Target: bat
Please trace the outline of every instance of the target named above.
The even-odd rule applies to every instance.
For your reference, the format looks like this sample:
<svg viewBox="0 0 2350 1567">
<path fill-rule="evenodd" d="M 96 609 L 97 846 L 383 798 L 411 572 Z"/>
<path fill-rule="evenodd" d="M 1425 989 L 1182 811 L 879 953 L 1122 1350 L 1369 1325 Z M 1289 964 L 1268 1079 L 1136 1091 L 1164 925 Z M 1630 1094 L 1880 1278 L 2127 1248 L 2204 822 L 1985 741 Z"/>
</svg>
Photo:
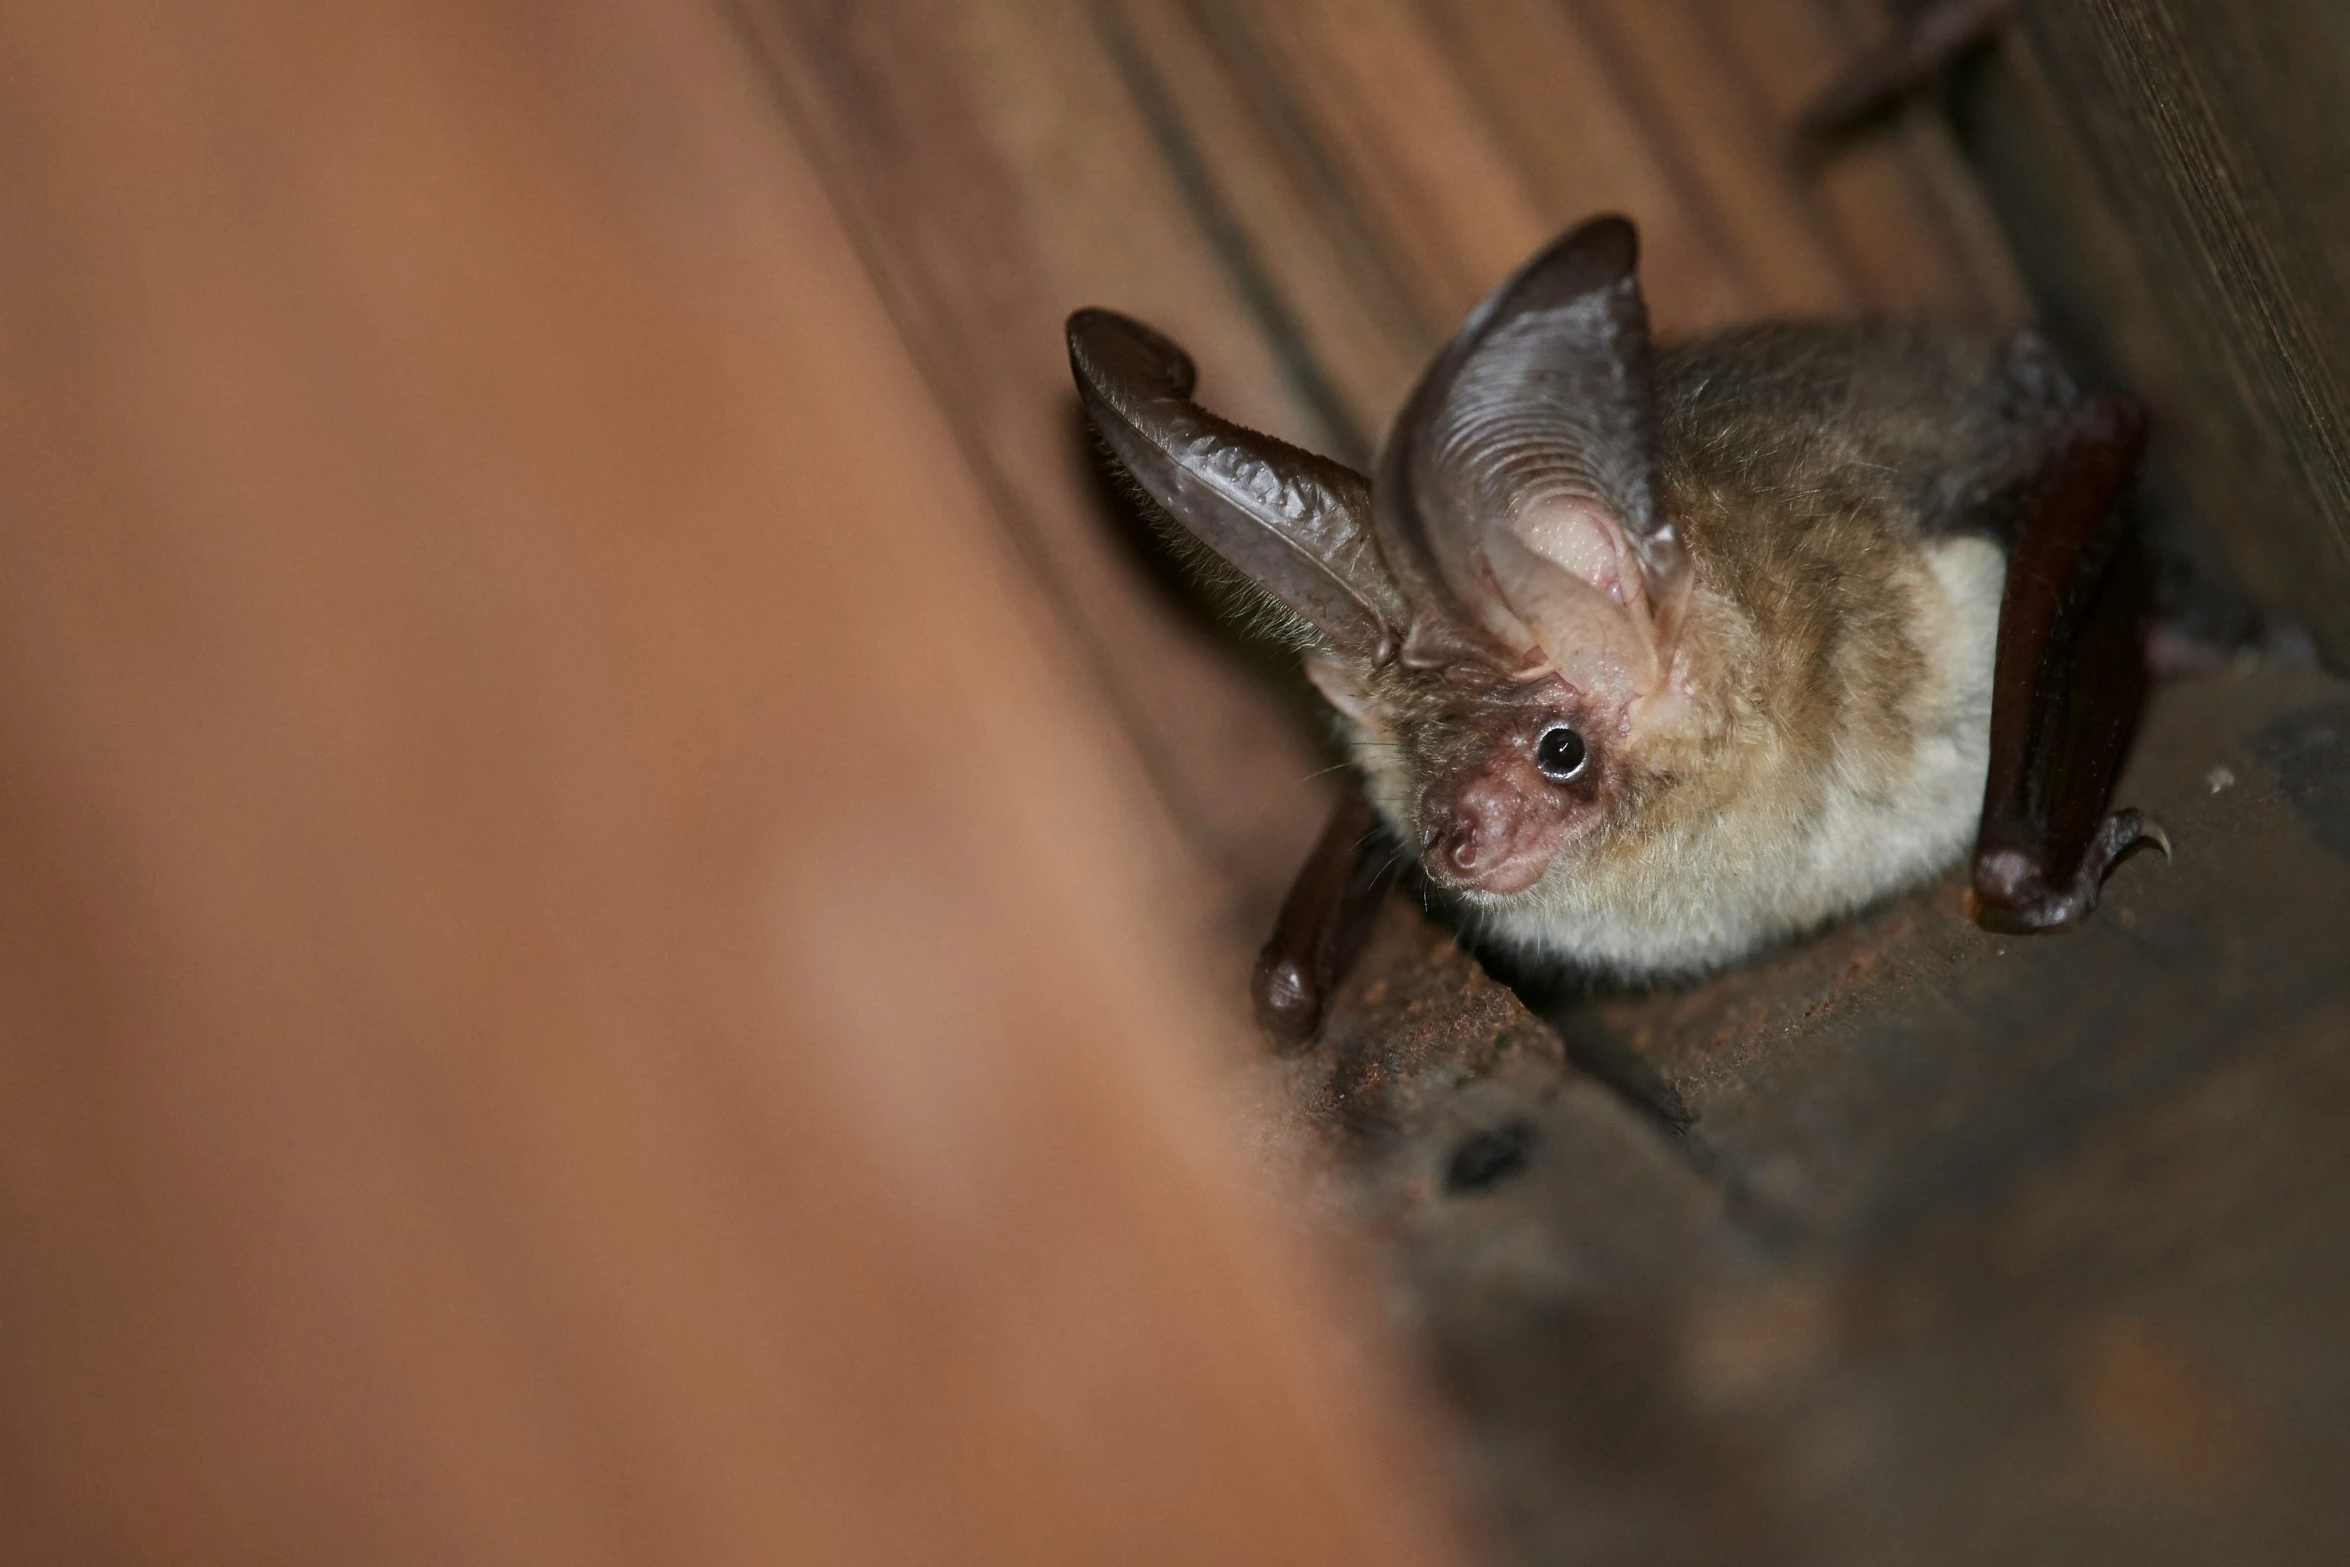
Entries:
<svg viewBox="0 0 2350 1567">
<path fill-rule="evenodd" d="M 1762 323 L 1652 346 L 1630 221 L 1604 215 L 1553 240 L 1479 305 L 1411 391 L 1369 475 L 1223 419 L 1194 401 L 1195 367 L 1175 342 L 1127 316 L 1091 308 L 1069 318 L 1068 348 L 1081 402 L 1109 452 L 1160 511 L 1268 600 L 1338 718 L 1364 797 L 1342 808 L 1291 895 L 1256 977 L 1260 1013 L 1287 1040 L 1310 1038 L 1379 888 L 1359 849 L 1373 812 L 1476 938 L 1540 962 L 1643 981 L 1682 979 L 1722 967 L 1937 877 L 1973 850 L 1970 913 L 1999 931 L 2061 930 L 2087 917 L 2115 860 L 2159 831 L 2107 799 L 2145 691 L 2150 578 L 2123 504 L 2146 428 L 2134 399 L 2086 393 L 2034 333 L 2001 340 L 1923 324 Z"/>
</svg>

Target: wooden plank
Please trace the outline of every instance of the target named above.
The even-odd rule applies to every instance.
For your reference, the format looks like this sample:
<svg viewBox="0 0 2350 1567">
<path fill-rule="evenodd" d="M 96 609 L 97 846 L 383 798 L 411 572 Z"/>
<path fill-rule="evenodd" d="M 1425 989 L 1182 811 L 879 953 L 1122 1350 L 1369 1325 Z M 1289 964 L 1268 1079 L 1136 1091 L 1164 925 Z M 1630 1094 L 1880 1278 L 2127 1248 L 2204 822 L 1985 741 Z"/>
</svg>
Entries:
<svg viewBox="0 0 2350 1567">
<path fill-rule="evenodd" d="M 1080 6 L 943 9 L 921 4 L 858 6 L 771 3 L 745 9 L 793 123 L 804 132 L 956 439 L 985 481 L 986 517 L 1010 531 L 1150 770 L 1162 801 L 1214 891 L 1217 928 L 1229 933 L 1226 971 L 1237 976 L 1324 808 L 1318 756 L 1265 687 L 1264 673 L 1236 660 L 1197 602 L 1179 591 L 1134 514 L 1113 507 L 1071 395 L 1060 322 L 1078 303 L 1111 302 L 1178 330 L 1206 365 L 1213 395 L 1237 416 L 1301 435 L 1276 363 L 1233 296 Z"/>
<path fill-rule="evenodd" d="M 1260 29 L 1287 66 L 1301 107 L 1357 186 L 1386 245 L 1395 253 L 1440 340 L 1487 290 L 1555 230 L 1539 211 L 1465 83 L 1444 67 L 1444 54 L 1410 0 L 1295 0 L 1289 4 L 1256 7 Z"/>
<path fill-rule="evenodd" d="M 180 6 L 95 0 L 0 13 L 0 341 L 0 1144 L 0 1506 L 11 1560 L 159 1562 L 1427 1562 L 1453 1559 L 1385 1364 L 1264 1197 L 1213 1083 L 1197 956 L 1153 898 L 1174 850 L 1110 718 L 988 508 L 987 496 L 737 37 L 713 10 L 649 4 Z"/>
<path fill-rule="evenodd" d="M 2337 1559 L 2350 1545 L 2350 1514 L 2332 1480 L 2350 1460 L 2350 1265 L 2333 1239 L 2350 1219 L 2350 1057 L 2350 687 L 2308 668 L 2267 664 L 2205 677 L 2161 692 L 2122 791 L 2166 823 L 2179 852 L 2121 866 L 2092 925 L 2064 937 L 1993 937 L 1962 919 L 1958 879 L 1711 982 L 1651 995 L 1561 993 L 1543 1008 L 1562 1044 L 1399 896 L 1311 1056 L 1270 1069 L 1326 1150 L 1324 1207 L 1378 1239 L 1469 1435 L 1491 1514 L 1524 1559 L 2078 1564 Z"/>
<path fill-rule="evenodd" d="M 1814 212 L 1812 195 L 1794 182 L 1785 144 L 1785 120 L 1761 101 L 1732 44 L 1703 12 L 1688 6 L 1659 6 L 1639 0 L 1576 0 L 1575 12 L 1605 52 L 1611 74 L 1636 86 L 1649 105 L 1648 120 L 1654 138 L 1678 146 L 1766 313 L 1847 314 L 1867 303 L 1847 258 Z"/>
<path fill-rule="evenodd" d="M 1910 104 L 1871 140 L 1781 180 L 1793 204 L 1826 236 L 1852 283 L 1858 307 L 1881 314 L 1926 313 L 1993 327 L 2012 326 L 2028 315 L 2023 288 L 1984 198 L 1967 176 L 1932 104 Z M 1768 122 L 1777 149 L 1786 155 L 1791 128 L 1816 95 L 1870 35 L 1857 21 L 1886 25 L 1873 6 L 1828 0 L 1706 0 L 1704 10 Z"/>
<path fill-rule="evenodd" d="M 2337 362 L 2350 333 L 2350 296 L 2341 260 L 2350 244 L 2350 135 L 2330 108 L 2350 86 L 2350 36 L 2336 7 L 2293 0 L 2250 8 L 2200 0 L 2054 0 L 2031 7 L 1967 83 L 1959 105 L 1965 130 L 2035 286 L 2055 302 L 2064 323 L 2120 377 L 2144 388 L 2157 404 L 2160 458 L 2175 471 L 2198 528 L 2219 542 L 2215 554 L 2269 610 L 2303 624 L 2338 665 L 2350 654 L 2350 387 Z"/>
<path fill-rule="evenodd" d="M 1424 362 L 1425 346 L 1443 327 L 1364 202 L 1364 194 L 1298 102 L 1296 83 L 1249 8 L 1201 0 L 1182 5 L 1123 3 L 1096 5 L 1095 16 L 1137 101 L 1148 103 L 1164 157 L 1196 160 L 1196 185 L 1186 196 L 1201 227 L 1218 229 L 1222 262 L 1235 279 L 1250 278 L 1260 330 L 1283 341 L 1300 366 L 1327 386 L 1329 409 L 1318 418 L 1320 448 L 1367 468 L 1389 417 Z"/>
<path fill-rule="evenodd" d="M 1577 12 L 1552 0 L 1509 0 L 1499 4 L 1422 0 L 1434 37 L 1535 196 L 1546 226 L 1554 231 L 1591 214 L 1610 210 L 1635 214 L 1641 226 L 1643 287 L 1658 322 L 1666 332 L 1752 316 L 1764 306 L 1738 267 L 1698 184 L 1682 161 L 1669 128 L 1645 121 L 1635 95 L 1616 79 Z"/>
</svg>

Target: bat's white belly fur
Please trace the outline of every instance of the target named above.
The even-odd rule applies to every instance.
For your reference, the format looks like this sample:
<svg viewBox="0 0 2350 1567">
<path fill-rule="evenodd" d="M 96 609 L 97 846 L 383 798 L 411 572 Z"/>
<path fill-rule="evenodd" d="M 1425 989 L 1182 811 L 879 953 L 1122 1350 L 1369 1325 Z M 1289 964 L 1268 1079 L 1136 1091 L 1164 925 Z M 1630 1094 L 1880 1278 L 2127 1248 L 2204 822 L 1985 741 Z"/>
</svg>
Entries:
<svg viewBox="0 0 2350 1567">
<path fill-rule="evenodd" d="M 1539 884 L 1516 897 L 1486 903 L 1478 910 L 1483 929 L 1508 945 L 1569 964 L 1641 979 L 1683 975 L 1721 966 L 1940 874 L 1967 852 L 1977 831 L 1986 771 L 1997 625 L 2004 581 L 2004 556 L 1990 541 L 1966 537 L 1930 545 L 1914 583 L 1920 608 L 1912 631 L 1928 672 L 1912 694 L 1909 717 L 1915 740 L 1906 758 L 1850 754 L 1808 798 L 1795 802 L 1783 790 L 1759 789 L 1736 794 L 1720 814 L 1640 836 L 1637 846 L 1561 858 Z"/>
</svg>

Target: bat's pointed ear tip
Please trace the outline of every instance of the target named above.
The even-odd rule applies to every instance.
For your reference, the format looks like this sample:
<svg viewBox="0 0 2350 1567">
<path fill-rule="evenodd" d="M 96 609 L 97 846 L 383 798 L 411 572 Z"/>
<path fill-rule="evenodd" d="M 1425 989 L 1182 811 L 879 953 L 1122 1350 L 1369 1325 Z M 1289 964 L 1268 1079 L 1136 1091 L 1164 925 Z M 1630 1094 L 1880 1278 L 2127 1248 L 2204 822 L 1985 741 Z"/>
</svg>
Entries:
<svg viewBox="0 0 2350 1567">
<path fill-rule="evenodd" d="M 1072 311 L 1065 320 L 1065 337 L 1071 352 L 1075 355 L 1117 339 L 1136 336 L 1140 324 L 1118 312 L 1103 307 L 1087 306 Z"/>
<path fill-rule="evenodd" d="M 1149 325 L 1112 309 L 1088 306 L 1073 311 L 1064 322 L 1069 359 L 1082 386 L 1115 384 L 1132 391 L 1147 387 L 1187 399 L 1196 385 L 1196 366 L 1181 345 Z"/>
<path fill-rule="evenodd" d="M 1587 258 L 1586 264 L 1595 273 L 1609 273 L 1619 276 L 1632 274 L 1637 269 L 1640 248 L 1638 227 L 1629 216 L 1619 213 L 1604 213 L 1588 219 L 1571 231 L 1566 244 L 1581 256 Z"/>
<path fill-rule="evenodd" d="M 1122 312 L 1100 306 L 1085 306 L 1072 311 L 1066 318 L 1065 331 L 1072 342 L 1085 338 L 1119 335 L 1158 338 L 1162 335 Z"/>
<path fill-rule="evenodd" d="M 1639 240 L 1638 225 L 1629 215 L 1617 211 L 1595 215 L 1586 225 L 1596 237 L 1604 237 L 1608 242 L 1636 251 Z"/>
<path fill-rule="evenodd" d="M 1522 306 L 1540 306 L 1564 301 L 1585 293 L 1614 288 L 1637 275 L 1640 238 L 1631 218 L 1614 212 L 1592 216 L 1564 231 L 1534 256 L 1486 302 L 1491 309 L 1507 298 Z"/>
</svg>

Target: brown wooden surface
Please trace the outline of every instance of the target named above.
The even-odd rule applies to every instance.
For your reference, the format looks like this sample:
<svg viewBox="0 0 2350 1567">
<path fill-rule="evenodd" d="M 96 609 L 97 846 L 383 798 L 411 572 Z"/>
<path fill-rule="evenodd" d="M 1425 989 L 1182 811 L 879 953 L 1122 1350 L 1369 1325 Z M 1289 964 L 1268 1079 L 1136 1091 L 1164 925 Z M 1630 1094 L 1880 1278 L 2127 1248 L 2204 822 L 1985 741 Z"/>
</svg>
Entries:
<svg viewBox="0 0 2350 1567">
<path fill-rule="evenodd" d="M 2350 662 L 2350 382 L 2342 368 L 2342 345 L 2350 340 L 2350 125 L 2339 109 L 2350 93 L 2350 16 L 2325 0 L 2035 0 L 1959 84 L 1955 106 L 2019 254 L 2058 328 L 2155 401 L 2160 492 L 2193 517 L 2179 532 L 2212 541 L 2210 564 L 2237 577 L 2257 607 L 2306 627 L 2337 668 Z"/>
<path fill-rule="evenodd" d="M 1216 1088 L 1190 865 L 1055 598 L 997 528 L 1004 468 L 940 407 L 935 361 L 888 312 L 737 31 L 717 11 L 641 4 L 184 7 L 84 0 L 0 14 L 0 1554 L 12 1562 L 1435 1562 L 1449 1557 L 1394 1383 L 1266 1197 Z M 1020 427 L 1058 462 L 1068 430 Z"/>
<path fill-rule="evenodd" d="M 1323 1208 L 1391 1249 L 1397 1314 L 1414 1325 L 1473 1436 L 1470 1475 L 1521 1561 L 2050 1565 L 2340 1561 L 2349 1550 L 2350 1257 L 2338 1242 L 2350 1211 L 2350 687 L 2305 668 L 2268 665 L 2203 677 L 2161 693 L 2122 793 L 2168 826 L 2178 857 L 2143 854 L 2119 867 L 2091 924 L 2057 938 L 1993 937 L 1960 915 L 1961 877 L 1712 982 L 1655 996 L 1558 996 L 1545 1006 L 1564 1043 L 1399 898 L 1311 1057 L 1265 1071 L 1324 1149 Z"/>
</svg>

